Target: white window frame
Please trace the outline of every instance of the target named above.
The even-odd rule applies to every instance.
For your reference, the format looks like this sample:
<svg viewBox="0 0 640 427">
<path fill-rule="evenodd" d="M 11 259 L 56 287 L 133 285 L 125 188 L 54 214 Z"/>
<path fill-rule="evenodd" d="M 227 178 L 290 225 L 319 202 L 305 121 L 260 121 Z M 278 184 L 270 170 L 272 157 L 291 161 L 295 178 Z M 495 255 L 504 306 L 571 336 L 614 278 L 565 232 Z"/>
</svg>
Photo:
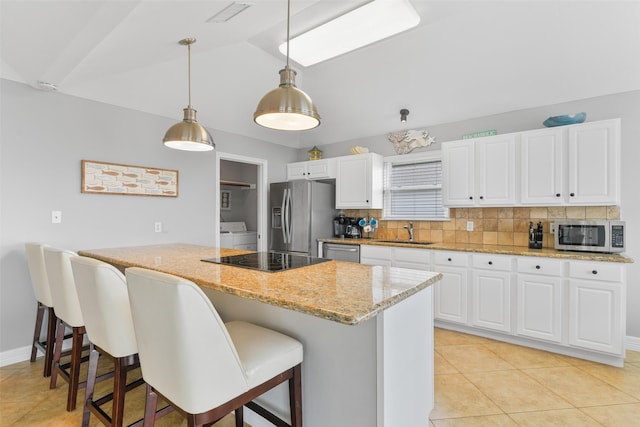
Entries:
<svg viewBox="0 0 640 427">
<path fill-rule="evenodd" d="M 443 216 L 433 217 L 414 217 L 408 216 L 398 217 L 389 215 L 389 199 L 391 192 L 395 190 L 389 187 L 389 174 L 393 165 L 427 162 L 442 161 L 442 154 L 440 150 L 421 153 L 411 154 L 391 156 L 384 157 L 384 184 L 383 188 L 384 194 L 382 220 L 404 220 L 427 221 L 445 221 L 449 219 L 449 209 L 443 205 Z M 439 185 L 433 185 L 417 186 L 409 188 L 404 188 L 404 190 L 412 189 L 415 190 L 420 190 L 424 189 L 429 190 L 433 189 L 442 191 L 442 178 Z"/>
</svg>

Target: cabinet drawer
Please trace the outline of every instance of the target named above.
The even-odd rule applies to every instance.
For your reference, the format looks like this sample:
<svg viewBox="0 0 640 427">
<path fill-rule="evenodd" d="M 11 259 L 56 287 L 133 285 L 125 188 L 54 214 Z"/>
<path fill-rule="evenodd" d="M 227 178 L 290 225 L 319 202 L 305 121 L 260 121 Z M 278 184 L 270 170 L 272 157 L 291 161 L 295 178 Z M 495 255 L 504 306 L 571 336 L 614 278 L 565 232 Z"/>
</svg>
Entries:
<svg viewBox="0 0 640 427">
<path fill-rule="evenodd" d="M 435 264 L 445 266 L 468 266 L 469 264 L 468 255 L 463 252 L 445 252 L 435 251 Z"/>
<path fill-rule="evenodd" d="M 563 276 L 563 267 L 566 261 L 548 259 L 520 257 L 517 260 L 517 272 L 519 273 L 534 274 L 556 276 Z"/>
<path fill-rule="evenodd" d="M 494 270 L 507 271 L 511 271 L 512 257 L 507 256 L 491 255 L 480 255 L 474 254 L 472 257 L 472 264 L 474 268 Z"/>
<path fill-rule="evenodd" d="M 391 260 L 392 256 L 392 247 L 384 246 L 365 245 L 361 245 L 360 248 L 361 257 L 370 258 L 386 259 Z"/>
<path fill-rule="evenodd" d="M 569 276 L 573 278 L 592 280 L 618 282 L 622 282 L 624 274 L 623 266 L 609 263 L 585 262 L 569 262 Z"/>
<path fill-rule="evenodd" d="M 394 259 L 397 261 L 402 261 L 408 263 L 412 263 L 425 265 L 430 263 L 430 251 L 423 249 L 401 248 L 394 248 Z"/>
</svg>

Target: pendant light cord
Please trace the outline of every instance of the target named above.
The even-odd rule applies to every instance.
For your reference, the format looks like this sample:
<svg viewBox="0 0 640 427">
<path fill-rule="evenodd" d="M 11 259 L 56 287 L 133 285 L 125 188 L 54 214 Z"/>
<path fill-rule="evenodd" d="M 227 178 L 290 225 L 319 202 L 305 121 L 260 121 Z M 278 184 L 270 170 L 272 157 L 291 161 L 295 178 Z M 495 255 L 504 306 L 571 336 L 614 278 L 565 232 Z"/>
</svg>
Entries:
<svg viewBox="0 0 640 427">
<path fill-rule="evenodd" d="M 290 14 L 291 16 L 290 8 L 291 0 L 288 0 L 287 17 L 287 57 L 286 68 L 289 69 L 289 53 L 290 33 Z"/>
<path fill-rule="evenodd" d="M 188 108 L 191 109 L 191 57 L 191 46 L 192 42 L 191 42 L 187 44 L 188 50 Z"/>
</svg>

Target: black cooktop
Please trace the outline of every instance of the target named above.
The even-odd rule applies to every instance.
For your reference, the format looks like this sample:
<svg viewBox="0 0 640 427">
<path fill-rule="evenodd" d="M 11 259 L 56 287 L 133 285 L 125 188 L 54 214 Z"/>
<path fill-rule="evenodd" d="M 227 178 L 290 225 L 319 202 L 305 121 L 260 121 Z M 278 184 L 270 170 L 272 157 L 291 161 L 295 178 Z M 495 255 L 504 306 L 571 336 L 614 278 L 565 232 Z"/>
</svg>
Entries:
<svg viewBox="0 0 640 427">
<path fill-rule="evenodd" d="M 328 261 L 329 259 L 275 252 L 255 252 L 247 254 L 204 259 L 202 261 L 215 263 L 256 270 L 268 272 L 276 272 L 308 266 Z"/>
</svg>

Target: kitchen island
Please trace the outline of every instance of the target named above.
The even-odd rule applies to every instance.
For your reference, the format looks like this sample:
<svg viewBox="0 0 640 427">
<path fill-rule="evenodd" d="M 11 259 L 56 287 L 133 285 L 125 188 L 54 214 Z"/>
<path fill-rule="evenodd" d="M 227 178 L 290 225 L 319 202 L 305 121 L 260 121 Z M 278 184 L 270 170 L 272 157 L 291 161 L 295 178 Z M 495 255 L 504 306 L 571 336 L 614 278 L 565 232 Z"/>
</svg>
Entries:
<svg viewBox="0 0 640 427">
<path fill-rule="evenodd" d="M 304 344 L 303 379 L 303 420 L 306 427 L 428 426 L 428 414 L 433 407 L 433 318 L 431 285 L 441 279 L 441 274 L 400 268 L 371 266 L 335 261 L 272 273 L 206 262 L 202 259 L 247 253 L 242 251 L 184 244 L 170 244 L 80 251 L 80 255 L 96 258 L 112 264 L 122 270 L 131 266 L 143 267 L 176 275 L 191 280 L 200 286 L 213 302 L 224 321 L 246 320 L 286 333 Z M 285 384 L 264 395 L 259 401 L 288 420 L 288 392 Z M 255 427 L 266 425 L 263 420 L 247 411 L 246 421 Z"/>
</svg>

